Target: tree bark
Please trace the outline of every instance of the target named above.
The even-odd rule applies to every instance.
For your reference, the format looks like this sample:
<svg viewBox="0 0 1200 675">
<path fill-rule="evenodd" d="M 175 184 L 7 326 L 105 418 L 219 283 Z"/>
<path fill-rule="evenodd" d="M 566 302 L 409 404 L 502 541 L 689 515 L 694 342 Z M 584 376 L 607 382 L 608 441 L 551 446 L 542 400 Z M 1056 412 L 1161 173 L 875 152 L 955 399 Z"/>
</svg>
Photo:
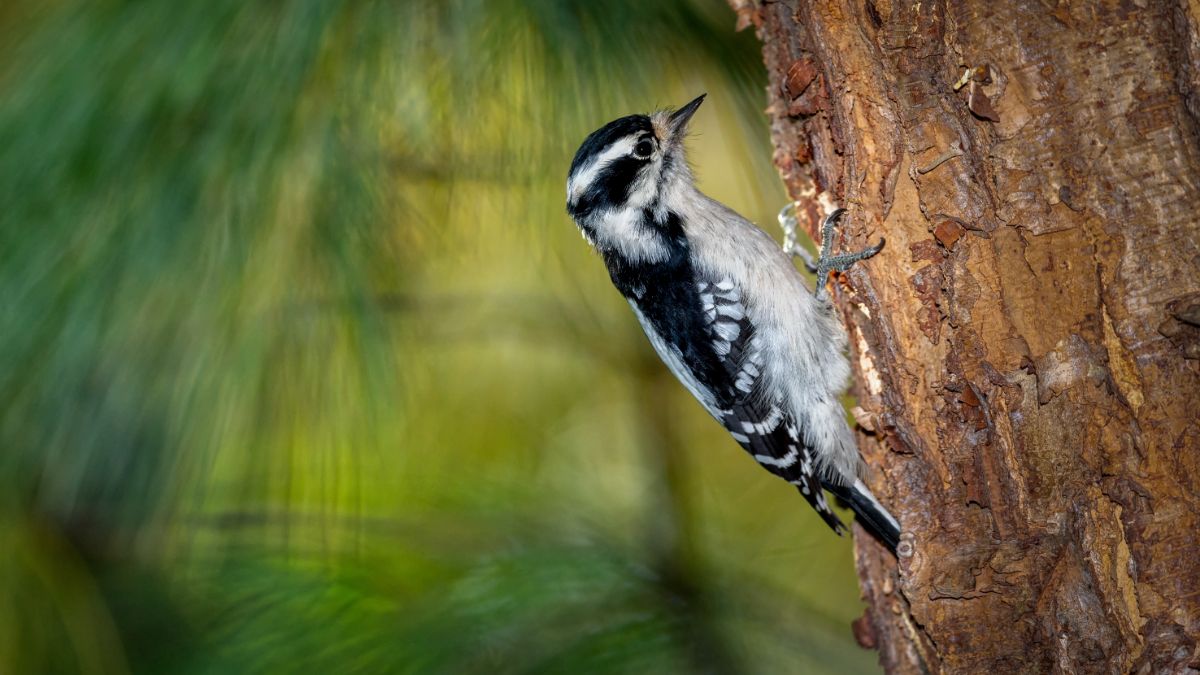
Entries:
<svg viewBox="0 0 1200 675">
<path fill-rule="evenodd" d="M 858 568 L 868 609 L 854 629 L 862 644 L 877 647 L 887 672 L 1183 672 L 1200 669 L 1200 204 L 1200 2 L 1196 0 L 788 0 L 731 0 L 742 24 L 756 26 L 770 77 L 770 117 L 778 167 L 810 230 L 835 203 L 850 209 L 839 237 L 842 250 L 858 249 L 886 235 L 884 251 L 834 282 L 851 338 L 859 404 L 868 414 L 860 438 L 872 488 L 901 520 L 905 534 L 896 559 L 867 537 L 855 537 Z"/>
</svg>

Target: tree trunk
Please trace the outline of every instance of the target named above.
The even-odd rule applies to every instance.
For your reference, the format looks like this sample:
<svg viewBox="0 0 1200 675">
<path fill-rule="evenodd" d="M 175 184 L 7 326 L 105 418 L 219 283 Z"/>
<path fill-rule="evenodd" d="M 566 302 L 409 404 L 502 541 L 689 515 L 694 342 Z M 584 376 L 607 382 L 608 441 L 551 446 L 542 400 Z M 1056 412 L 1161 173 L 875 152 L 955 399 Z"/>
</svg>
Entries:
<svg viewBox="0 0 1200 675">
<path fill-rule="evenodd" d="M 769 106 L 777 165 L 810 230 L 834 203 L 850 209 L 840 236 L 841 250 L 858 249 L 886 235 L 884 251 L 837 280 L 835 294 L 850 332 L 859 404 L 868 413 L 860 439 L 873 490 L 897 513 L 905 532 L 897 560 L 865 536 L 856 538 L 858 567 L 868 610 L 854 628 L 864 646 L 877 646 L 888 672 L 1180 672 L 1200 668 L 1200 231 L 1200 49 L 1198 0 L 794 0 L 783 2 L 731 0 L 742 24 L 756 26 L 770 75 Z"/>
</svg>

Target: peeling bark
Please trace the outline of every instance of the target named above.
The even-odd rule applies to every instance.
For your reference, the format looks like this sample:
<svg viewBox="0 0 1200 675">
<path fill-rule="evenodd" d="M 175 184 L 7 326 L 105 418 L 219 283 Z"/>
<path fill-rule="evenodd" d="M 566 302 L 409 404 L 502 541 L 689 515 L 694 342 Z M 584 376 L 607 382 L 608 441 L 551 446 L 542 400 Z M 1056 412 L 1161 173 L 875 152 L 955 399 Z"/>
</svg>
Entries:
<svg viewBox="0 0 1200 675">
<path fill-rule="evenodd" d="M 860 405 L 873 419 L 873 433 L 859 433 L 872 488 L 897 514 L 906 530 L 897 561 L 868 537 L 856 537 L 858 566 L 868 611 L 854 628 L 890 672 L 1182 672 L 1200 668 L 1200 186 L 1200 2 L 1193 0 L 1008 1 L 1004 0 L 732 0 L 741 25 L 753 25 L 765 47 L 775 162 L 811 231 L 835 202 L 850 209 L 840 236 L 844 251 L 887 237 L 883 253 L 837 280 L 835 293 L 852 336 Z"/>
</svg>

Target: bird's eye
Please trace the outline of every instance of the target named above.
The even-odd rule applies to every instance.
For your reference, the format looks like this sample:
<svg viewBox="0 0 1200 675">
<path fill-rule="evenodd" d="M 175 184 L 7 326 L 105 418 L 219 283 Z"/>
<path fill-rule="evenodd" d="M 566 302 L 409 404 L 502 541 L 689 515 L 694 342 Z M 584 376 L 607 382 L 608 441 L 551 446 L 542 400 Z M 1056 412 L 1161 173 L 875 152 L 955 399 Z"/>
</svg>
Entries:
<svg viewBox="0 0 1200 675">
<path fill-rule="evenodd" d="M 634 155 L 641 159 L 645 159 L 650 156 L 654 149 L 654 142 L 648 138 L 642 138 L 636 145 L 634 149 Z"/>
</svg>

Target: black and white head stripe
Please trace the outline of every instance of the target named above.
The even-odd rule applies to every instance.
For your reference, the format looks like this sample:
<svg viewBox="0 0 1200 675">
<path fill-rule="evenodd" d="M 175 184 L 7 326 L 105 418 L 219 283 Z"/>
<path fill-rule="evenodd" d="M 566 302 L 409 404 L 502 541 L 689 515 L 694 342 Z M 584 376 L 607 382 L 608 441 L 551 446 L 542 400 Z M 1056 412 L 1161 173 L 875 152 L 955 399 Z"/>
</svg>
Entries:
<svg viewBox="0 0 1200 675">
<path fill-rule="evenodd" d="M 666 207 L 666 202 L 694 191 L 682 144 L 690 119 L 704 99 L 702 95 L 676 111 L 660 111 L 650 115 L 630 115 L 613 121 L 589 135 L 575 154 L 567 179 L 567 209 L 590 244 L 604 255 L 610 266 L 628 263 L 662 263 L 672 258 L 676 247 L 670 225 L 681 222 L 676 211 Z"/>
<path fill-rule="evenodd" d="M 653 204 L 656 211 L 662 211 L 655 205 L 667 182 L 682 179 L 690 184 L 690 175 L 682 158 L 681 144 L 690 120 L 706 97 L 702 95 L 676 110 L 656 112 L 652 115 L 631 115 L 614 120 L 588 136 L 577 151 L 568 174 L 568 211 L 577 221 L 607 210 L 627 206 L 645 207 Z"/>
<path fill-rule="evenodd" d="M 627 201 L 630 189 L 642 167 L 652 160 L 654 153 L 639 152 L 646 149 L 644 142 L 648 141 L 656 147 L 657 140 L 651 118 L 645 115 L 631 115 L 613 121 L 589 135 L 575 154 L 568 175 L 568 210 L 576 217 L 596 209 L 611 208 L 622 205 Z"/>
</svg>

